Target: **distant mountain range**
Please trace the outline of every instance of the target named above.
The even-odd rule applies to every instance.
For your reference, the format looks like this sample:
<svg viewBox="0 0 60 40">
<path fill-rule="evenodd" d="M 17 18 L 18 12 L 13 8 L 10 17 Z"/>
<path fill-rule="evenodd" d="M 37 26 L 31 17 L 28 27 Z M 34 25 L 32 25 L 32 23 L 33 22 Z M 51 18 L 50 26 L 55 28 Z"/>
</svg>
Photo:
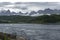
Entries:
<svg viewBox="0 0 60 40">
<path fill-rule="evenodd" d="M 5 16 L 16 15 L 27 16 L 35 16 L 46 15 L 54 14 L 58 14 L 59 15 L 60 14 L 60 10 L 55 9 L 53 10 L 49 8 L 42 10 L 38 10 L 37 12 L 35 11 L 28 12 L 24 13 L 20 12 L 16 13 L 17 12 L 12 12 L 9 10 L 4 10 L 0 11 L 0 15 L 7 15 Z"/>
</svg>

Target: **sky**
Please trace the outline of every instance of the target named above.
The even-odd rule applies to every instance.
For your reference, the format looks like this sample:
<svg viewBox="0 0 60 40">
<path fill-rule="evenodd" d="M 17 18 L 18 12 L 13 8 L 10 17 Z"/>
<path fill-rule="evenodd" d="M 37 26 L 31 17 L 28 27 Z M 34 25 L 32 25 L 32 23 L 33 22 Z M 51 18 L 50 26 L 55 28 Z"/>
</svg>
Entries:
<svg viewBox="0 0 60 40">
<path fill-rule="evenodd" d="M 9 9 L 11 11 L 20 12 L 18 11 L 25 12 L 29 12 L 34 11 L 43 10 L 47 8 L 54 9 L 58 9 L 59 11 L 60 7 L 60 2 L 0 2 L 0 10 L 8 10 Z"/>
</svg>

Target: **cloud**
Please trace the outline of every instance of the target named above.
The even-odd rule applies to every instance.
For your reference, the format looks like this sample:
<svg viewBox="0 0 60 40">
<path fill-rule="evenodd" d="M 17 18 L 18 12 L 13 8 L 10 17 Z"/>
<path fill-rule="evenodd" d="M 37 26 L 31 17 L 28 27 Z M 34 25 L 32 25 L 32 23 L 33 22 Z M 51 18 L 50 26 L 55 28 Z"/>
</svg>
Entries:
<svg viewBox="0 0 60 40">
<path fill-rule="evenodd" d="M 58 2 L 17 2 L 13 3 L 9 2 L 0 2 L 0 8 L 12 9 L 16 10 L 15 9 L 23 10 L 27 11 L 25 10 L 30 11 L 36 11 L 42 9 L 48 8 L 55 9 L 60 9 L 60 3 Z"/>
<path fill-rule="evenodd" d="M 11 5 L 13 3 L 7 2 L 0 2 L 0 7 L 5 7 L 3 6 Z"/>
</svg>

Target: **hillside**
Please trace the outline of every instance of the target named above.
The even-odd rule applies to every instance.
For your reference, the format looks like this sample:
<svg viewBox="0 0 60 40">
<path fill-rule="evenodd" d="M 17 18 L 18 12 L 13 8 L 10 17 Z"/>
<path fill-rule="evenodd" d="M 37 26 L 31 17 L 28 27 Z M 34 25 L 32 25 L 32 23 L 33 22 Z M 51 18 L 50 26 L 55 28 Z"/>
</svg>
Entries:
<svg viewBox="0 0 60 40">
<path fill-rule="evenodd" d="M 21 16 L 17 15 L 7 16 L 0 16 L 0 23 L 59 23 L 60 21 L 60 15 L 53 14 L 51 15 L 44 15 L 35 17 L 29 16 Z"/>
</svg>

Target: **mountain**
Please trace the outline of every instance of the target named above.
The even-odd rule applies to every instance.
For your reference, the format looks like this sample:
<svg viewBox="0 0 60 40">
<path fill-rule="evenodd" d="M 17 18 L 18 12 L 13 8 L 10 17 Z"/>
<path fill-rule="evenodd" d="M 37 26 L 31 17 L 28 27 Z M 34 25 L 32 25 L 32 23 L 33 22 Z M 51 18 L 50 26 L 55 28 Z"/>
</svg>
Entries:
<svg viewBox="0 0 60 40">
<path fill-rule="evenodd" d="M 43 11 L 45 15 L 46 14 L 52 14 L 53 12 L 53 10 L 48 8 Z"/>
<path fill-rule="evenodd" d="M 32 11 L 28 14 L 31 15 L 37 14 L 37 12 L 33 11 Z"/>
<path fill-rule="evenodd" d="M 60 10 L 54 9 L 55 10 L 49 8 L 42 10 L 40 10 L 36 11 L 38 12 L 34 11 L 23 13 L 21 11 L 16 13 L 17 12 L 12 12 L 9 10 L 4 10 L 0 11 L 0 15 L 7 15 L 5 16 L 16 15 L 27 16 L 34 16 L 38 15 L 36 16 L 43 15 L 47 15 L 56 14 L 60 14 Z"/>
</svg>

